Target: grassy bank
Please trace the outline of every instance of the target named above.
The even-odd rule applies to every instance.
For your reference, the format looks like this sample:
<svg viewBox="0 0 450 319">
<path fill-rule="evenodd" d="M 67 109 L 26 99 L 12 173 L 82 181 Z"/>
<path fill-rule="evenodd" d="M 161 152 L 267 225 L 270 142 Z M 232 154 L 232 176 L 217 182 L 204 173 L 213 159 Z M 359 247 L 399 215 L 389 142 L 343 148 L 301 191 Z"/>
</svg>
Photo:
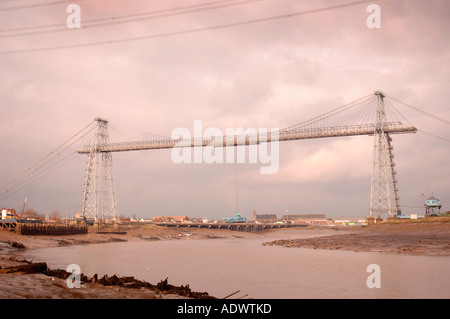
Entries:
<svg viewBox="0 0 450 319">
<path fill-rule="evenodd" d="M 450 216 L 441 216 L 437 217 L 429 217 L 417 219 L 395 219 L 385 220 L 379 223 L 382 224 L 397 224 L 418 223 L 433 223 L 437 222 L 441 223 L 446 222 L 450 222 Z"/>
</svg>

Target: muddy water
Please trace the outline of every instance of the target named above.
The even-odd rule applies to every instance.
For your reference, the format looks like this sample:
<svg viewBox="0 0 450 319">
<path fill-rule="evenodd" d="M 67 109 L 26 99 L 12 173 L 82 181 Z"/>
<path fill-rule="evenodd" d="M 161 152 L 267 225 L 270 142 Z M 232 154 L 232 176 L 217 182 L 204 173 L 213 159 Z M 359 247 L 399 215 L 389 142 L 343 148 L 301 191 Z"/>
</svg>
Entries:
<svg viewBox="0 0 450 319">
<path fill-rule="evenodd" d="M 143 242 L 124 242 L 38 249 L 28 251 L 23 255 L 36 261 L 46 261 L 51 268 L 65 268 L 70 264 L 78 264 L 86 275 L 91 276 L 96 273 L 101 276 L 105 274 L 129 275 L 154 284 L 167 277 L 170 283 L 177 285 L 189 284 L 194 291 L 207 291 L 212 296 L 223 297 L 237 290 L 242 291 L 235 296 L 247 295 L 252 298 L 412 298 L 450 298 L 450 257 L 407 256 L 378 253 L 305 249 L 261 245 L 269 238 L 249 239 L 235 238 L 230 239 L 180 240 L 167 240 Z M 380 288 L 367 288 L 367 277 L 372 274 L 366 271 L 369 264 L 376 264 L 380 266 Z"/>
</svg>

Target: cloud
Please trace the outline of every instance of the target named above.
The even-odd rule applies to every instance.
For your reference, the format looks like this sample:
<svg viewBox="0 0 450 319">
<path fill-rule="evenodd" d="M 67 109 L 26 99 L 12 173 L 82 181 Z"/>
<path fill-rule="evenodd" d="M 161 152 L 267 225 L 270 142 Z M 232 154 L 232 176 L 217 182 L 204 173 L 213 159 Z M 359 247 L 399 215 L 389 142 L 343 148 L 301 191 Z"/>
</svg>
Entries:
<svg viewBox="0 0 450 319">
<path fill-rule="evenodd" d="M 302 183 L 306 184 L 312 182 L 328 183 L 339 182 L 346 179 L 349 182 L 363 177 L 370 178 L 372 154 L 371 151 L 372 138 L 361 137 L 333 140 L 329 140 L 313 150 L 304 152 L 294 152 L 283 156 L 288 158 L 287 162 L 282 165 L 280 169 L 279 180 L 288 183 Z"/>
<path fill-rule="evenodd" d="M 29 53 L 2 55 L 0 97 L 0 146 L 4 154 L 0 157 L 0 184 L 14 177 L 98 116 L 109 119 L 115 135 L 150 136 L 148 132 L 168 136 L 177 126 L 192 129 L 194 120 L 202 119 L 205 127 L 282 128 L 302 122 L 380 89 L 397 98 L 445 118 L 450 116 L 447 104 L 449 75 L 448 1 L 438 0 L 428 1 L 389 1 L 381 3 L 382 29 L 368 29 L 365 22 L 368 15 L 365 4 L 261 23 L 137 41 Z M 316 201 L 326 202 L 322 208 L 329 215 L 346 210 L 345 202 L 355 195 L 360 206 L 351 208 L 350 214 L 366 214 L 368 194 L 352 187 L 369 184 L 372 148 L 371 137 L 289 142 L 281 145 L 280 171 L 273 176 L 260 176 L 258 166 L 240 166 L 242 206 L 252 210 L 314 209 Z M 233 191 L 230 181 L 235 173 L 228 165 L 175 166 L 165 150 L 114 154 L 119 206 L 124 212 L 144 217 L 160 211 L 195 214 L 205 211 L 213 217 L 223 217 L 224 194 Z M 334 5 L 331 1 L 300 2 L 284 1 L 260 1 L 237 7 L 67 32 L 2 39 L 2 50 L 29 49 L 42 47 L 117 40 L 250 20 Z M 2 206 L 19 208 L 25 194 L 40 194 L 33 199 L 34 209 L 75 212 L 80 206 L 85 159 L 84 155 L 74 162 L 1 202 Z M 101 2 L 80 3 L 84 20 L 187 6 L 197 2 L 108 1 L 108 7 Z M 447 142 L 430 137 L 424 137 L 421 150 L 435 194 L 441 196 L 443 204 L 450 201 L 446 186 L 449 176 L 445 159 L 449 157 Z M 398 166 L 401 196 L 406 202 L 415 200 L 414 177 L 418 175 L 416 152 L 411 148 L 412 135 L 393 139 Z M 58 6 L 2 13 L 1 28 L 61 23 L 66 20 L 65 6 Z M 409 109 L 398 107 L 406 118 L 419 127 L 440 136 L 448 136 L 448 127 Z M 305 194 L 299 201 L 297 193 Z"/>
</svg>

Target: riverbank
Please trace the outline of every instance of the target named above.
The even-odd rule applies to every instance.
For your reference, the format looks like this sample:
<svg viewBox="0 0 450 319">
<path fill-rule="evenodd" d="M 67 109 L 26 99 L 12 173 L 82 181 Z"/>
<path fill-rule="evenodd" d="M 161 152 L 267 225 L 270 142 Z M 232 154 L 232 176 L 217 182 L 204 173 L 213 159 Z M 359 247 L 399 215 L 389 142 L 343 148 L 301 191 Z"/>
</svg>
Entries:
<svg viewBox="0 0 450 319">
<path fill-rule="evenodd" d="M 205 229 L 197 233 L 184 230 L 147 225 L 140 227 L 122 227 L 118 232 L 108 228 L 97 231 L 92 229 L 86 234 L 62 236 L 35 236 L 21 235 L 7 231 L 0 231 L 0 298 L 5 299 L 61 299 L 170 299 L 215 298 L 204 292 L 192 292 L 187 285 L 179 287 L 173 286 L 163 278 L 155 285 L 134 279 L 120 277 L 115 274 L 105 275 L 101 273 L 99 278 L 82 278 L 81 288 L 68 288 L 66 282 L 67 275 L 64 270 L 46 269 L 40 269 L 30 272 L 20 271 L 20 267 L 27 267 L 32 262 L 19 257 L 24 250 L 48 247 L 94 244 L 127 241 L 185 240 L 189 239 L 222 238 L 235 235 L 241 237 L 246 235 L 232 234 L 228 231 L 222 232 L 215 232 Z M 124 284 L 125 280 L 129 281 Z"/>
<path fill-rule="evenodd" d="M 87 234 L 57 236 L 41 235 L 21 235 L 14 232 L 4 231 L 0 231 L 0 253 L 3 245 L 5 249 L 5 243 L 12 242 L 17 242 L 22 244 L 29 249 L 62 246 L 91 244 L 126 241 L 145 241 L 168 240 L 174 240 L 228 238 L 236 237 L 239 238 L 255 238 L 257 233 L 252 233 L 240 232 L 223 229 L 184 228 L 166 227 L 145 224 L 143 225 L 127 225 L 121 226 L 119 230 L 115 230 L 110 226 L 104 229 L 96 230 L 90 227 Z"/>
<path fill-rule="evenodd" d="M 20 258 L 22 253 L 28 249 L 117 242 L 184 241 L 210 239 L 214 240 L 229 239 L 248 240 L 256 239 L 265 245 L 276 245 L 288 247 L 300 247 L 304 248 L 378 252 L 411 255 L 442 256 L 450 256 L 450 222 L 437 222 L 435 223 L 382 223 L 365 227 L 311 227 L 268 230 L 257 233 L 240 232 L 223 229 L 166 228 L 153 225 L 123 226 L 118 232 L 108 228 L 96 232 L 91 227 L 88 234 L 64 236 L 25 236 L 6 231 L 0 231 L 0 272 L 6 268 L 29 263 Z M 132 298 L 165 299 L 192 298 L 192 297 L 146 287 L 130 288 L 118 285 L 105 285 L 91 279 L 84 283 L 80 289 L 67 287 L 65 279 L 46 273 L 31 273 L 16 272 L 0 274 L 0 298 L 26 298 L 113 299 Z M 99 277 L 106 275 L 99 273 Z M 113 276 L 117 274 L 107 274 Z"/>
<path fill-rule="evenodd" d="M 262 238 L 272 231 L 267 231 L 263 233 L 250 233 L 233 231 L 225 229 L 209 229 L 164 227 L 153 225 L 142 225 L 121 225 L 120 229 L 116 230 L 111 227 L 97 230 L 90 227 L 87 234 L 57 236 L 37 235 L 21 235 L 14 232 L 0 230 L 0 298 L 14 299 L 23 298 L 41 299 L 46 298 L 95 299 L 99 298 L 104 299 L 157 299 L 214 298 L 206 293 L 187 290 L 183 286 L 178 287 L 172 286 L 162 277 L 160 283 L 153 285 L 141 282 L 137 283 L 139 289 L 126 287 L 120 284 L 104 285 L 101 280 L 93 282 L 92 277 L 85 281 L 80 289 L 67 287 L 65 278 L 55 275 L 54 269 L 32 273 L 15 272 L 11 273 L 6 273 L 7 268 L 26 265 L 30 262 L 20 257 L 24 251 L 28 250 L 51 247 L 60 247 L 76 245 L 86 245 L 119 242 L 149 242 L 169 240 L 178 241 L 211 239 L 216 240 L 233 238 L 238 239 Z M 105 275 L 120 278 L 120 274 L 99 274 L 99 278 Z M 285 237 L 288 232 L 280 232 L 281 239 Z"/>
<path fill-rule="evenodd" d="M 363 228 L 353 228 L 348 232 L 341 232 L 338 234 L 311 238 L 291 239 L 284 239 L 267 242 L 263 244 L 269 246 L 278 245 L 278 246 L 303 248 L 341 250 L 349 250 L 357 252 L 363 251 L 411 255 L 430 256 L 450 256 L 450 222 L 446 221 L 428 222 L 385 222 Z"/>
<path fill-rule="evenodd" d="M 96 273 L 92 278 L 80 273 L 78 287 L 68 287 L 67 278 L 73 285 L 74 281 L 69 279 L 73 274 L 62 269 L 54 269 L 48 268 L 46 262 L 34 263 L 23 258 L 0 256 L 0 275 L 2 279 L 0 282 L 0 297 L 3 299 L 126 299 L 215 299 L 206 292 L 195 292 L 190 289 L 188 285 L 178 287 L 168 283 L 167 278 L 155 285 L 134 278 L 129 276 L 125 277 L 120 277 L 116 275 L 111 276 L 105 275 L 99 278 Z"/>
</svg>

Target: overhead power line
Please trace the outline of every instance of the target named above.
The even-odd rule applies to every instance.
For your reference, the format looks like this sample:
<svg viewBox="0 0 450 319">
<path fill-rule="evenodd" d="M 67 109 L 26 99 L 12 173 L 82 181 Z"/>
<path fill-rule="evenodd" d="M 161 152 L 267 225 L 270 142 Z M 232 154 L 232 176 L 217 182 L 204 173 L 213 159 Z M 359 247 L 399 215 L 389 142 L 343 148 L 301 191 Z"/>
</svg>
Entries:
<svg viewBox="0 0 450 319">
<path fill-rule="evenodd" d="M 33 8 L 40 7 L 55 5 L 67 3 L 72 3 L 75 1 L 73 0 L 62 0 L 58 1 L 54 1 L 42 3 L 37 3 L 33 4 L 16 6 L 3 8 L 0 8 L 0 12 L 3 12 L 17 10 Z M 77 0 L 77 2 L 82 1 L 84 0 Z"/>
<path fill-rule="evenodd" d="M 147 12 L 101 18 L 88 20 L 84 21 L 80 29 L 88 29 L 141 21 L 156 19 L 188 14 L 229 7 L 241 5 L 250 3 L 264 1 L 262 0 L 224 0 L 203 4 L 193 5 L 174 8 Z M 33 26 L 23 27 L 4 29 L 0 29 L 0 38 L 22 37 L 23 36 L 45 34 L 63 32 L 73 32 L 77 30 L 67 28 L 66 23 L 60 23 L 58 24 L 53 24 Z M 25 32 L 17 32 L 19 31 L 27 31 Z"/>
<path fill-rule="evenodd" d="M 145 40 L 191 34 L 207 31 L 215 30 L 248 25 L 296 17 L 309 14 L 323 12 L 357 5 L 365 3 L 373 2 L 373 0 L 363 0 L 348 3 L 308 10 L 295 12 L 263 18 L 249 20 L 218 25 L 170 32 L 156 34 L 143 36 L 131 37 L 114 40 L 108 40 L 82 43 L 76 44 L 62 45 L 30 49 L 24 49 L 0 51 L 0 54 L 11 54 L 24 53 L 39 52 L 57 50 L 78 48 L 122 43 Z"/>
</svg>

